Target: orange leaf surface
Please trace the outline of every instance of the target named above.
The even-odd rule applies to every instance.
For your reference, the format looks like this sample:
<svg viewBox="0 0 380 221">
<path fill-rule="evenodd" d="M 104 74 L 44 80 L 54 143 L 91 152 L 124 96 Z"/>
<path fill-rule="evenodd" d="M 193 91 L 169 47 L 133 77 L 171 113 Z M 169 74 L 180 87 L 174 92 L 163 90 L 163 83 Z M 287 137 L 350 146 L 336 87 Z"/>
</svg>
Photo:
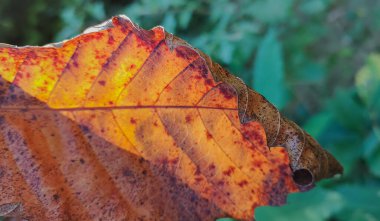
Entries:
<svg viewBox="0 0 380 221">
<path fill-rule="evenodd" d="M 211 60 L 208 56 L 157 26 L 149 31 L 140 29 L 124 16 L 119 16 L 88 30 L 84 34 L 67 41 L 42 47 L 17 47 L 0 44 L 0 215 L 17 216 L 32 220 L 91 220 L 95 219 L 116 220 L 212 220 L 219 217 L 230 216 L 239 219 L 252 219 L 256 207 L 262 205 L 279 205 L 284 203 L 288 193 L 310 188 L 315 181 L 343 172 L 339 163 L 312 138 L 295 124 L 281 116 L 277 109 L 261 96 Z"/>
</svg>

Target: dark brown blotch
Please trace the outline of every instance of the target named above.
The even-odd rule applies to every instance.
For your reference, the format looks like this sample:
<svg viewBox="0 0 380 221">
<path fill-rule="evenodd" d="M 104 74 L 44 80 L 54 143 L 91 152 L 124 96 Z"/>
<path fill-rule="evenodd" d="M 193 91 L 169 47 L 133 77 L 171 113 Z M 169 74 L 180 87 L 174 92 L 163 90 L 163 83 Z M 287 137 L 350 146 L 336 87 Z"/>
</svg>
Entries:
<svg viewBox="0 0 380 221">
<path fill-rule="evenodd" d="M 53 197 L 53 198 L 55 201 L 59 201 L 60 197 L 58 194 L 54 194 Z"/>
<path fill-rule="evenodd" d="M 84 125 L 80 125 L 80 129 L 81 129 L 83 133 L 89 133 L 90 131 L 89 127 Z"/>
<path fill-rule="evenodd" d="M 133 176 L 133 172 L 128 168 L 124 168 L 122 172 L 123 176 L 125 177 L 129 177 Z"/>
<path fill-rule="evenodd" d="M 147 175 L 147 171 L 145 170 L 143 170 L 142 173 L 143 176 L 146 176 Z"/>
<path fill-rule="evenodd" d="M 213 86 L 213 80 L 210 79 L 206 79 L 205 82 L 206 85 Z"/>
</svg>

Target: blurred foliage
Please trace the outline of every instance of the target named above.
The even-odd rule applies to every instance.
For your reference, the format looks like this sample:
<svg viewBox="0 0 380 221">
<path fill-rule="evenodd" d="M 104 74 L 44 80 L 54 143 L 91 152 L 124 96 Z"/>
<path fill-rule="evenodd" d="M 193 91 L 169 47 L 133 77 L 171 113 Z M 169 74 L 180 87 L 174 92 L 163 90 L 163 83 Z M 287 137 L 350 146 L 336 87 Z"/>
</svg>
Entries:
<svg viewBox="0 0 380 221">
<path fill-rule="evenodd" d="M 273 102 L 285 115 L 294 120 L 319 140 L 322 145 L 333 153 L 344 166 L 345 171 L 342 177 L 319 182 L 316 188 L 308 192 L 289 195 L 289 204 L 281 207 L 263 207 L 256 210 L 256 220 L 275 221 L 323 221 L 373 221 L 380 220 L 380 22 L 380 1 L 374 0 L 248 0 L 188 1 L 184 0 L 138 1 L 113 1 L 67 0 L 63 1 L 29 0 L 1 0 L 0 9 L 0 42 L 22 45 L 30 44 L 39 45 L 61 40 L 77 35 L 86 27 L 99 23 L 115 14 L 125 14 L 145 29 L 161 25 L 207 53 Z"/>
</svg>

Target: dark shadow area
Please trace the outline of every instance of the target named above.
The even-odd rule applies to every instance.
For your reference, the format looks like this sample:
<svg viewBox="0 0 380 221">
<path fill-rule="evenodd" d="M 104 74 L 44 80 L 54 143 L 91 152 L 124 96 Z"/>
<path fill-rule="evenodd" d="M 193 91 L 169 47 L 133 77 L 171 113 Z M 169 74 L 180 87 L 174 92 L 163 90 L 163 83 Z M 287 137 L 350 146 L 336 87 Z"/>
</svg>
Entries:
<svg viewBox="0 0 380 221">
<path fill-rule="evenodd" d="M 314 180 L 313 177 L 313 176 L 309 170 L 307 169 L 298 169 L 300 170 L 296 170 L 293 174 L 293 179 L 296 184 L 302 186 L 307 186 L 312 184 Z"/>
</svg>

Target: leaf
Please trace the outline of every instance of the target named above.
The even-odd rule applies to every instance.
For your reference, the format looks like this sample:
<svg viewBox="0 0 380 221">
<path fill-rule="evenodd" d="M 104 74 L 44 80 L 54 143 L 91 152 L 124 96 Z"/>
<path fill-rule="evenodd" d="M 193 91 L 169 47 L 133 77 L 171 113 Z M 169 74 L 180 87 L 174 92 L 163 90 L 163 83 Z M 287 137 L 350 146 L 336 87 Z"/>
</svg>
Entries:
<svg viewBox="0 0 380 221">
<path fill-rule="evenodd" d="M 363 154 L 369 168 L 372 174 L 377 176 L 380 177 L 380 143 L 379 139 L 376 135 L 375 132 L 371 132 L 364 141 L 363 144 L 364 153 Z"/>
<path fill-rule="evenodd" d="M 284 85 L 284 71 L 282 53 L 281 43 L 276 39 L 276 34 L 275 30 L 270 30 L 267 34 L 262 42 L 259 47 L 256 58 L 254 67 L 254 71 L 253 88 L 262 94 L 278 108 L 282 109 L 286 103 L 286 91 Z"/>
<path fill-rule="evenodd" d="M 358 89 L 359 94 L 369 107 L 379 107 L 379 103 L 377 98 L 380 93 L 380 64 L 379 66 L 380 58 L 380 54 L 371 54 L 368 58 L 366 65 L 360 69 L 357 75 L 356 80 L 356 85 Z"/>
<path fill-rule="evenodd" d="M 360 69 L 356 77 L 356 86 L 358 90 L 359 95 L 367 106 L 371 120 L 372 120 L 373 127 L 377 134 L 379 141 L 380 139 L 380 102 L 378 98 L 380 95 L 380 64 L 379 66 L 380 58 L 380 54 L 371 54 L 368 58 L 365 66 Z"/>
<path fill-rule="evenodd" d="M 301 5 L 300 6 L 300 11 L 301 11 L 305 14 L 310 15 L 314 14 L 323 13 L 326 9 L 329 4 L 329 1 L 323 0 L 311 0 L 307 1 L 302 1 Z"/>
<path fill-rule="evenodd" d="M 309 132 L 312 136 L 317 137 L 318 137 L 323 133 L 321 132 L 325 131 L 328 125 L 332 120 L 332 116 L 331 112 L 325 111 L 323 111 L 315 115 L 306 122 L 304 126 L 305 130 Z"/>
<path fill-rule="evenodd" d="M 260 1 L 255 1 L 251 6 L 251 12 L 253 16 L 257 19 L 266 23 L 271 23 L 269 24 L 278 23 L 284 20 L 290 15 L 292 6 L 294 1 L 292 0 L 277 1 L 275 0 L 258 0 Z"/>
<path fill-rule="evenodd" d="M 220 218 L 215 221 L 235 221 L 235 219 L 229 218 Z"/>
<path fill-rule="evenodd" d="M 355 185 L 345 185 L 339 187 L 338 191 L 344 199 L 346 205 L 345 209 L 339 217 L 342 217 L 343 220 L 351 220 L 349 221 L 363 220 L 363 218 L 359 219 L 354 218 L 364 217 L 368 220 L 377 220 L 380 216 L 380 212 L 378 209 L 378 203 L 376 203 L 380 201 L 380 194 L 379 189 L 377 185 L 366 185 L 361 186 Z"/>
<path fill-rule="evenodd" d="M 159 217 L 165 220 L 213 220 L 217 218 L 230 216 L 238 219 L 252 219 L 256 206 L 284 204 L 288 192 L 310 189 L 315 181 L 343 172 L 339 163 L 312 138 L 292 122 L 281 116 L 276 108 L 234 76 L 214 62 L 205 54 L 158 27 L 148 31 L 139 28 L 124 16 L 118 16 L 102 24 L 86 30 L 84 34 L 67 41 L 40 47 L 15 47 L 3 44 L 0 48 L 0 105 L 0 132 L 0 205 L 20 205 L 18 214 L 5 214 L 33 220 L 89 220 L 93 219 L 118 220 L 153 220 Z"/>
</svg>

